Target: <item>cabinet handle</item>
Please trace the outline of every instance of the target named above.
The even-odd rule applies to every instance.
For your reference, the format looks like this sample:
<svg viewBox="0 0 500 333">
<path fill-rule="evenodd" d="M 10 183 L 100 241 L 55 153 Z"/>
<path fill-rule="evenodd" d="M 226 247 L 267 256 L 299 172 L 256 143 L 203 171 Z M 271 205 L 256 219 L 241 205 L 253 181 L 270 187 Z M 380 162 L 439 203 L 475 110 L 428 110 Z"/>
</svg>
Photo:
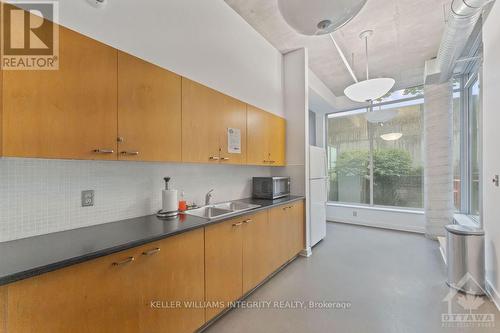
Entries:
<svg viewBox="0 0 500 333">
<path fill-rule="evenodd" d="M 99 148 L 92 151 L 97 154 L 113 154 L 114 152 L 114 150 L 112 149 L 103 149 Z"/>
<path fill-rule="evenodd" d="M 224 157 L 220 159 L 223 161 L 227 161 L 230 159 L 228 158 Z"/>
<path fill-rule="evenodd" d="M 251 219 L 247 219 L 249 220 L 244 220 L 243 223 L 247 224 L 253 222 L 253 220 Z"/>
<path fill-rule="evenodd" d="M 267 160 L 263 160 L 264 163 L 269 163 L 271 162 Z"/>
<path fill-rule="evenodd" d="M 243 222 L 239 222 L 232 225 L 234 227 L 240 226 L 244 223 Z"/>
<path fill-rule="evenodd" d="M 219 157 L 215 156 L 211 156 L 210 155 L 209 160 L 219 160 Z"/>
<path fill-rule="evenodd" d="M 124 155 L 136 156 L 140 154 L 139 153 L 138 151 L 122 151 L 121 154 Z"/>
<path fill-rule="evenodd" d="M 142 252 L 142 255 L 147 256 L 153 255 L 159 252 L 160 252 L 160 248 L 156 248 L 146 251 Z"/>
<path fill-rule="evenodd" d="M 129 257 L 121 261 L 115 262 L 112 263 L 113 266 L 118 266 L 130 263 L 134 261 L 136 259 L 132 256 Z"/>
<path fill-rule="evenodd" d="M 276 161 L 272 160 L 271 161 L 267 161 L 272 164 L 276 163 Z"/>
</svg>

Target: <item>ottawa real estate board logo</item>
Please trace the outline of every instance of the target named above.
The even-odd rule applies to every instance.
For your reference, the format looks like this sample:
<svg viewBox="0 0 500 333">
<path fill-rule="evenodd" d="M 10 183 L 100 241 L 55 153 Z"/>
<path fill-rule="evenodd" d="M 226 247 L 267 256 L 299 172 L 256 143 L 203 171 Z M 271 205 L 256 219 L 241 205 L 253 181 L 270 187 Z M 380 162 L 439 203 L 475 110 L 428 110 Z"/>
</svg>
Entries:
<svg viewBox="0 0 500 333">
<path fill-rule="evenodd" d="M 58 21 L 58 1 L 18 1 L 12 0 L 1 2 L 1 66 L 3 70 L 55 70 L 59 69 L 59 30 L 58 25 L 53 23 Z"/>
</svg>

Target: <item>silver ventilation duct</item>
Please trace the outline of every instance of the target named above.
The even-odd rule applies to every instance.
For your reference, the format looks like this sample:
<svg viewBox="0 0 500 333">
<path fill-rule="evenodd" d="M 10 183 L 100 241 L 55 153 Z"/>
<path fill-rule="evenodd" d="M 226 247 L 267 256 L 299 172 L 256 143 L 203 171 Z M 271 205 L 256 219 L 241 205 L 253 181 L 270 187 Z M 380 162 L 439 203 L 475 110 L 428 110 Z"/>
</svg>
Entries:
<svg viewBox="0 0 500 333">
<path fill-rule="evenodd" d="M 437 59 L 430 62 L 426 63 L 426 74 L 425 83 L 442 83 L 447 81 L 452 77 L 455 64 L 463 52 L 468 40 L 472 33 L 476 24 L 481 16 L 483 7 L 492 0 L 453 0 L 451 6 L 451 11 L 449 15 L 443 36 L 438 53 Z"/>
</svg>

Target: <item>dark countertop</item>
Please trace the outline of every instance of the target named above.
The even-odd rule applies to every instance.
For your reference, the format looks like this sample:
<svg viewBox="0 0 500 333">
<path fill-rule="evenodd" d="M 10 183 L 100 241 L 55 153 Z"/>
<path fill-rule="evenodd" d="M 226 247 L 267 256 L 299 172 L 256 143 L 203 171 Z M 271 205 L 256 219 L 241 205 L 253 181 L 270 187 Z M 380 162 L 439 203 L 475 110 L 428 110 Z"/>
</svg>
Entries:
<svg viewBox="0 0 500 333">
<path fill-rule="evenodd" d="M 300 196 L 290 196 L 275 200 L 267 200 L 247 198 L 238 201 L 259 205 L 261 207 L 235 215 L 209 221 L 205 219 L 188 215 L 181 215 L 174 219 L 168 220 L 160 219 L 153 215 L 129 219 L 87 227 L 69 230 L 0 243 L 0 285 L 6 284 L 100 257 L 162 239 L 184 232 L 227 220 L 238 216 L 250 214 L 260 210 L 287 203 L 304 199 Z"/>
</svg>

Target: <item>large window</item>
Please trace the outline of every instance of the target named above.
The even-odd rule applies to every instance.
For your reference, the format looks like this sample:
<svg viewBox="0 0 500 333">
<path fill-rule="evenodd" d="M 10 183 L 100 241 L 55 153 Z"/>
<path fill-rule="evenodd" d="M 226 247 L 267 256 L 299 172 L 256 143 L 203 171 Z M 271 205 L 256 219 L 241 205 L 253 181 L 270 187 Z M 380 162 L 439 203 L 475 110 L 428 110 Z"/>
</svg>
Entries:
<svg viewBox="0 0 500 333">
<path fill-rule="evenodd" d="M 373 106 L 375 110 L 388 110 L 393 111 L 393 117 L 388 121 L 381 123 L 371 123 L 366 120 L 367 109 L 362 109 L 328 115 L 328 143 L 330 187 L 329 200 L 337 202 L 400 207 L 423 208 L 423 161 L 422 157 L 423 141 L 422 125 L 423 119 L 423 108 L 422 87 L 417 87 L 396 92 L 380 100 Z"/>
</svg>

